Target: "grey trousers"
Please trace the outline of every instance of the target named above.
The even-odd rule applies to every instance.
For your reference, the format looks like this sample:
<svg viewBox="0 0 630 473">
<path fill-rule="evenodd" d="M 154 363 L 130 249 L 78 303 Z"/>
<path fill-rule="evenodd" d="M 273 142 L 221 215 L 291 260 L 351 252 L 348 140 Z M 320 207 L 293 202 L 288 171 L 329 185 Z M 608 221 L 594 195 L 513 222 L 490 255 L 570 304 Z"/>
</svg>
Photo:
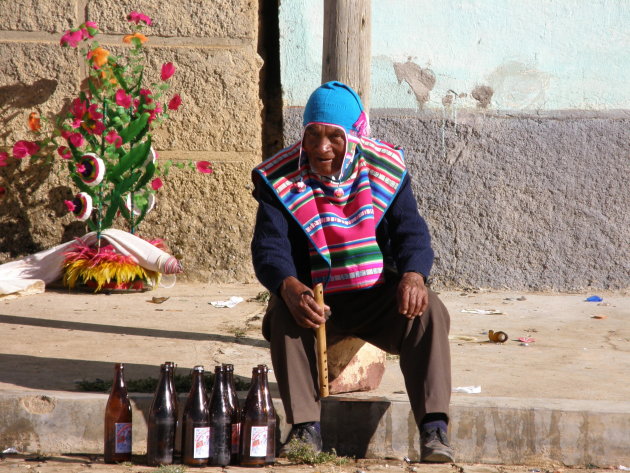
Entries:
<svg viewBox="0 0 630 473">
<path fill-rule="evenodd" d="M 448 335 L 450 327 L 450 317 L 448 311 L 436 294 L 429 290 L 429 306 L 422 316 L 410 320 L 397 312 L 396 283 L 391 282 L 377 288 L 353 293 L 326 296 L 325 301 L 331 308 L 331 315 L 326 324 L 327 339 L 352 335 L 362 339 L 389 353 L 399 355 L 401 368 L 414 417 L 419 427 L 426 413 L 442 413 L 448 415 L 451 392 L 451 367 Z M 315 331 L 297 325 L 283 300 L 279 297 L 272 295 L 263 322 L 263 336 L 270 342 L 272 363 L 288 423 L 293 424 L 320 420 L 320 412 Z"/>
</svg>

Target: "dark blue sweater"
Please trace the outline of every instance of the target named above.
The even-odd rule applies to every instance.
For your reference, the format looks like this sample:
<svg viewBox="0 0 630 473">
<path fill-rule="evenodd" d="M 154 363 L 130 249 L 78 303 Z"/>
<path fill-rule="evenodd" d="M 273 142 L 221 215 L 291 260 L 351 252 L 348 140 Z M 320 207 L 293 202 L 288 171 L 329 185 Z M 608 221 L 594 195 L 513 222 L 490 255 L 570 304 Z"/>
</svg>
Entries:
<svg viewBox="0 0 630 473">
<path fill-rule="evenodd" d="M 283 280 L 290 276 L 294 276 L 307 286 L 312 287 L 308 241 L 302 229 L 281 203 L 268 184 L 256 177 L 254 196 L 259 203 L 254 233 L 251 246 L 254 269 L 258 280 L 271 292 L 277 294 Z M 377 241 L 383 254 L 385 267 L 396 271 L 400 274 L 411 271 L 419 273 L 428 278 L 433 261 L 434 253 L 431 247 L 429 230 L 425 221 L 419 214 L 416 201 L 411 190 L 408 173 L 401 183 L 400 190 L 382 219 L 376 231 Z"/>
</svg>

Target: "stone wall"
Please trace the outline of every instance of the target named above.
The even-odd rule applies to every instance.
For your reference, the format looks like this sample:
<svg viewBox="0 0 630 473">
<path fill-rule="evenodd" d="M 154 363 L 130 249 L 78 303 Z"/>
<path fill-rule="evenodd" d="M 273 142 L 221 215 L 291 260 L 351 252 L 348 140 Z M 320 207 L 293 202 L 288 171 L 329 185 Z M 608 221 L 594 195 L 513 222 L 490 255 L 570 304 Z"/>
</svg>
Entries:
<svg viewBox="0 0 630 473">
<path fill-rule="evenodd" d="M 626 112 L 548 112 L 511 114 L 460 110 L 458 114 L 376 110 L 371 113 L 372 135 L 403 147 L 419 209 L 429 224 L 436 256 L 432 277 L 436 287 L 504 288 L 538 290 L 618 289 L 630 287 L 630 196 L 628 184 L 630 180 L 630 114 Z M 291 142 L 299 137 L 302 108 L 285 108 L 286 140 Z"/>
<path fill-rule="evenodd" d="M 174 254 L 182 260 L 188 279 L 232 281 L 253 279 L 248 250 L 255 209 L 249 186 L 250 169 L 261 159 L 261 104 L 259 88 L 259 73 L 263 63 L 257 52 L 258 32 L 258 2 L 251 0 L 215 0 L 208 2 L 181 0 L 170 2 L 103 0 L 17 0 L 0 4 L 0 150 L 9 148 L 18 139 L 30 139 L 26 125 L 29 112 L 36 111 L 52 120 L 77 93 L 85 76 L 85 65 L 77 50 L 58 46 L 63 31 L 88 20 L 96 22 L 102 31 L 99 40 L 103 46 L 113 50 L 122 48 L 122 36 L 130 32 L 126 16 L 133 9 L 153 17 L 155 24 L 144 31 L 148 35 L 146 66 L 149 81 L 157 79 L 162 62 L 173 62 L 178 70 L 171 80 L 171 91 L 180 93 L 184 103 L 163 126 L 154 131 L 154 146 L 161 160 L 180 162 L 207 160 L 212 162 L 215 172 L 209 176 L 187 169 L 172 169 L 157 194 L 157 207 L 140 227 L 139 234 L 153 238 L 163 238 Z M 61 243 L 86 232 L 86 227 L 65 210 L 64 201 L 76 193 L 61 162 L 46 166 L 12 159 L 7 167 L 0 167 L 0 185 L 7 190 L 0 200 L 0 263 Z"/>
</svg>

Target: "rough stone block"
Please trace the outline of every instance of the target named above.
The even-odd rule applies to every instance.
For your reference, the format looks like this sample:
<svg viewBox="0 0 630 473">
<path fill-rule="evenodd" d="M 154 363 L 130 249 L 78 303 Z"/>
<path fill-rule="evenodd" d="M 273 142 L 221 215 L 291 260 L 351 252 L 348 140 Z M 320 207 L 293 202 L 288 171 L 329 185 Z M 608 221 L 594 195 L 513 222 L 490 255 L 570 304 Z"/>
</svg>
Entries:
<svg viewBox="0 0 630 473">
<path fill-rule="evenodd" d="M 217 0 L 200 2 L 193 0 L 157 3 L 149 0 L 142 0 L 135 2 L 121 2 L 117 0 L 106 0 L 96 3 L 88 2 L 87 9 L 88 18 L 100 25 L 106 33 L 121 34 L 126 34 L 129 29 L 126 17 L 130 11 L 135 10 L 146 14 L 154 20 L 154 24 L 146 29 L 148 33 L 172 37 L 230 38 L 254 40 L 257 36 L 257 19 L 258 3 L 250 0 Z"/>
<path fill-rule="evenodd" d="M 76 0 L 20 0 L 18 1 L 4 1 L 0 2 L 0 21 L 1 29 L 7 31 L 29 31 L 62 32 L 74 26 L 77 20 Z M 3 58 L 8 57 L 3 55 Z"/>
<path fill-rule="evenodd" d="M 0 55 L 3 59 L 0 63 L 0 121 L 3 125 L 1 148 L 12 146 L 14 142 L 20 139 L 34 139 L 27 126 L 27 120 L 30 112 L 36 111 L 54 122 L 56 115 L 61 112 L 67 101 L 71 100 L 79 90 L 78 53 L 75 49 L 63 48 L 56 44 L 0 42 Z"/>
<path fill-rule="evenodd" d="M 385 352 L 370 344 L 356 337 L 346 337 L 327 346 L 327 352 L 330 394 L 364 391 L 369 391 L 377 388 L 381 382 L 385 369 Z"/>
<path fill-rule="evenodd" d="M 170 113 L 170 118 L 154 129 L 153 133 L 156 149 L 191 151 L 196 150 L 255 152 L 259 152 L 261 140 L 261 105 L 258 88 L 258 75 L 262 62 L 256 54 L 247 49 L 184 48 L 147 47 L 146 52 L 144 84 L 148 88 L 155 90 L 151 85 L 161 83 L 160 74 L 162 63 L 171 62 L 176 66 L 176 72 L 168 81 L 170 88 L 160 101 L 165 104 L 177 92 L 182 98 L 182 104 L 178 110 Z M 122 48 L 117 44 L 102 43 L 115 54 L 121 55 Z"/>
</svg>

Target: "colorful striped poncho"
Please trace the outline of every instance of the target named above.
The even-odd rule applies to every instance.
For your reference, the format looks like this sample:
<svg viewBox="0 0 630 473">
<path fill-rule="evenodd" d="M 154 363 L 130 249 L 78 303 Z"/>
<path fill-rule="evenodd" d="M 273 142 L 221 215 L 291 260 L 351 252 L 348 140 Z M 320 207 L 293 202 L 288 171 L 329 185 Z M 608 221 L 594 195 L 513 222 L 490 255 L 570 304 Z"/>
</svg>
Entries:
<svg viewBox="0 0 630 473">
<path fill-rule="evenodd" d="M 402 150 L 366 137 L 358 137 L 348 134 L 347 159 L 339 181 L 310 173 L 307 157 L 302 156 L 301 141 L 285 149 L 253 169 L 270 187 L 284 206 L 304 231 L 310 243 L 311 273 L 313 284 L 324 283 L 324 293 L 337 293 L 373 287 L 383 282 L 383 257 L 376 240 L 376 227 L 397 194 L 400 184 L 406 173 Z"/>
</svg>

